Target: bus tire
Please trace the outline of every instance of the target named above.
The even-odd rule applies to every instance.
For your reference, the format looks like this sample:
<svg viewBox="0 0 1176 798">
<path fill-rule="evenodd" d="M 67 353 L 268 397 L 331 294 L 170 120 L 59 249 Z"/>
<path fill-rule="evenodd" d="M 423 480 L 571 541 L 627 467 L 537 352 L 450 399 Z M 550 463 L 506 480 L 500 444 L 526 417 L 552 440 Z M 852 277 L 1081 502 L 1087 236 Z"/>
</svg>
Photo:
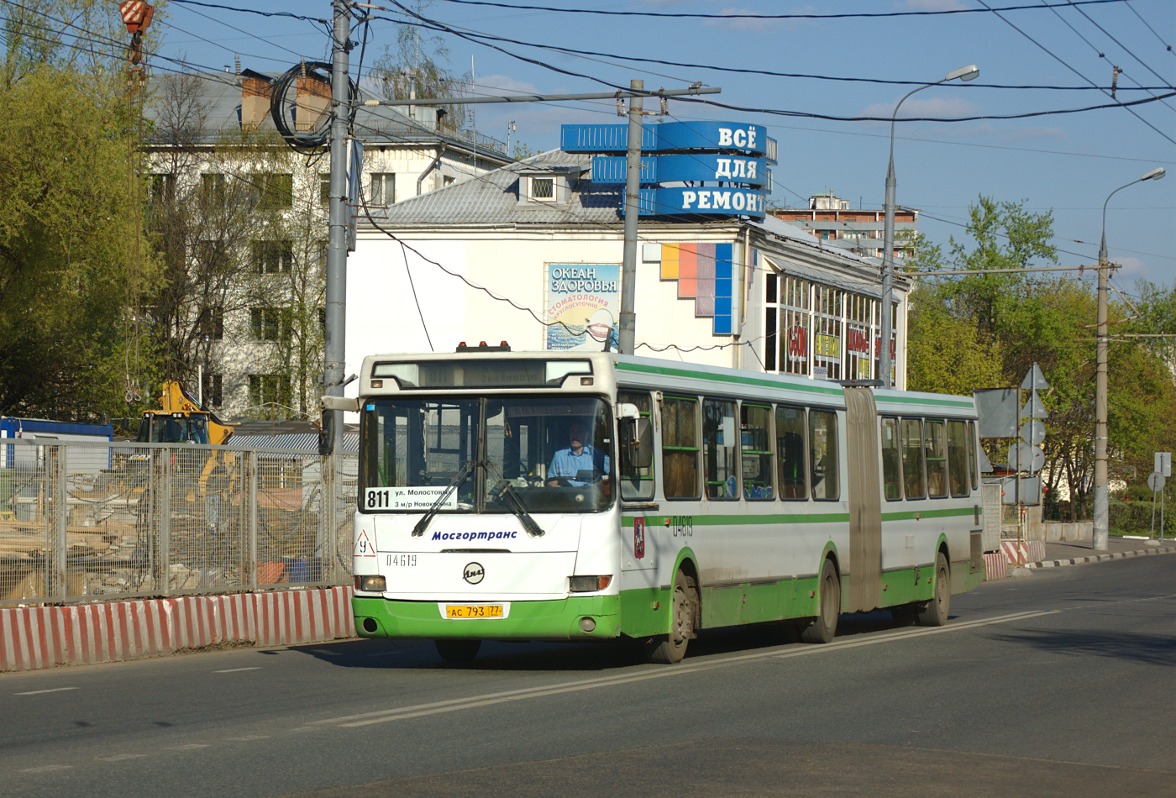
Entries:
<svg viewBox="0 0 1176 798">
<path fill-rule="evenodd" d="M 695 636 L 695 621 L 698 615 L 698 599 L 697 588 L 693 579 L 679 570 L 675 577 L 671 606 L 672 615 L 670 634 L 654 637 L 651 642 L 648 657 L 649 661 L 664 664 L 676 664 L 683 659 L 690 639 Z"/>
<path fill-rule="evenodd" d="M 829 643 L 834 639 L 840 613 L 841 595 L 839 578 L 835 567 L 831 559 L 826 559 L 822 567 L 818 587 L 819 615 L 800 632 L 802 641 L 808 643 Z"/>
<path fill-rule="evenodd" d="M 453 664 L 467 664 L 473 661 L 476 657 L 480 648 L 481 641 L 476 639 L 436 639 L 434 641 L 437 652 L 443 661 Z"/>
<path fill-rule="evenodd" d="M 947 559 L 943 553 L 939 552 L 937 556 L 932 599 L 920 608 L 918 615 L 919 624 L 925 626 L 944 626 L 947 622 L 949 617 L 951 592 L 950 585 L 950 573 Z"/>
</svg>

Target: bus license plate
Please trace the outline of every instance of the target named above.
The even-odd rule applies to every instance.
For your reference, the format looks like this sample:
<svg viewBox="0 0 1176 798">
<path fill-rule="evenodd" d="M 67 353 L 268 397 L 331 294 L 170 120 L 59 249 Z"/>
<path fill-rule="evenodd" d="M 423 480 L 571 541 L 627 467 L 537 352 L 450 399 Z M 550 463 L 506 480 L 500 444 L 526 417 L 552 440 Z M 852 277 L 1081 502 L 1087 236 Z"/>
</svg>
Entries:
<svg viewBox="0 0 1176 798">
<path fill-rule="evenodd" d="M 445 617 L 449 619 L 482 619 L 501 618 L 505 617 L 503 604 L 446 604 L 445 609 Z"/>
</svg>

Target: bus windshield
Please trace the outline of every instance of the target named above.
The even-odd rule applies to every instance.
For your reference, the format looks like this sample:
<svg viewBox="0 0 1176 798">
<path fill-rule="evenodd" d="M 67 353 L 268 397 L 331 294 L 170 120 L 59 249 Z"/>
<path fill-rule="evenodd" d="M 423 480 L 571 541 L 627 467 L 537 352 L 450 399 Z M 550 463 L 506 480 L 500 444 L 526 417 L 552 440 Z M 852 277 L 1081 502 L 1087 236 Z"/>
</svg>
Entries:
<svg viewBox="0 0 1176 798">
<path fill-rule="evenodd" d="M 607 403 L 601 398 L 554 396 L 536 398 L 515 396 L 375 398 L 364 401 L 361 414 L 361 464 L 359 501 L 360 511 L 402 513 L 451 512 L 527 513 L 546 512 L 597 512 L 610 506 L 613 456 L 612 427 Z"/>
</svg>

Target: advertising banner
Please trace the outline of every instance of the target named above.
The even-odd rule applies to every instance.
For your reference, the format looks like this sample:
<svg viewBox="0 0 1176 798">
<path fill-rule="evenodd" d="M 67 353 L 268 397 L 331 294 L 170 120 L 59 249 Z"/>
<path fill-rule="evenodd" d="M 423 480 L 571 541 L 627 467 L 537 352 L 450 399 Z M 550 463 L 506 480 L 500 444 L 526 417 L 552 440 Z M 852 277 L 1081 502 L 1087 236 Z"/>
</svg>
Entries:
<svg viewBox="0 0 1176 798">
<path fill-rule="evenodd" d="M 547 349 L 552 351 L 573 350 L 602 351 L 619 318 L 620 308 L 620 264 L 548 264 L 545 272 L 546 292 Z"/>
</svg>

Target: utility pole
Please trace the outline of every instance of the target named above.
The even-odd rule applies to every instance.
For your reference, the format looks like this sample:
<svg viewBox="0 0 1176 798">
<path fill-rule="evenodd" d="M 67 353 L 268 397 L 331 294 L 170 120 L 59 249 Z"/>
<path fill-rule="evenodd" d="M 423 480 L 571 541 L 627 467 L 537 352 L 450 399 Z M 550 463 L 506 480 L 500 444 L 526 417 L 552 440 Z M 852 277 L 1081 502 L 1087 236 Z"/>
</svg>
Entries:
<svg viewBox="0 0 1176 798">
<path fill-rule="evenodd" d="M 626 180 L 623 257 L 621 287 L 621 305 L 618 335 L 618 351 L 622 354 L 634 354 L 635 342 L 635 289 L 641 159 L 643 130 L 643 105 L 641 93 L 644 85 L 642 80 L 631 80 L 630 87 L 631 96 L 628 113 Z"/>
<path fill-rule="evenodd" d="M 328 236 L 324 349 L 324 389 L 327 396 L 342 396 L 345 364 L 345 319 L 348 216 L 347 199 L 348 154 L 348 122 L 350 118 L 349 44 L 350 18 L 345 0 L 332 0 L 334 22 L 332 63 L 332 94 L 333 114 L 330 137 L 330 170 Z M 343 435 L 342 411 L 331 411 L 333 420 L 327 433 L 332 437 L 332 450 L 339 451 Z"/>
<path fill-rule="evenodd" d="M 1107 550 L 1109 541 L 1109 497 L 1107 452 L 1108 390 L 1107 376 L 1108 362 L 1108 273 L 1109 266 L 1105 244 L 1100 248 L 1097 277 L 1097 312 L 1095 409 L 1096 413 L 1093 513 L 1093 549 L 1098 550 Z"/>
<path fill-rule="evenodd" d="M 1107 270 L 1111 268 L 1108 258 L 1106 238 L 1106 212 L 1109 201 L 1118 191 L 1141 182 L 1162 179 L 1167 173 L 1162 166 L 1150 171 L 1139 178 L 1117 188 L 1109 194 L 1104 202 L 1102 213 L 1102 231 L 1100 243 L 1098 267 L 1098 290 L 1096 374 L 1096 389 L 1095 408 L 1096 412 L 1093 520 L 1093 549 L 1098 550 L 1107 550 L 1109 540 L 1109 499 L 1107 439 L 1108 405 L 1108 352 L 1107 348 L 1108 324 L 1108 309 L 1107 304 L 1108 282 Z"/>
</svg>

